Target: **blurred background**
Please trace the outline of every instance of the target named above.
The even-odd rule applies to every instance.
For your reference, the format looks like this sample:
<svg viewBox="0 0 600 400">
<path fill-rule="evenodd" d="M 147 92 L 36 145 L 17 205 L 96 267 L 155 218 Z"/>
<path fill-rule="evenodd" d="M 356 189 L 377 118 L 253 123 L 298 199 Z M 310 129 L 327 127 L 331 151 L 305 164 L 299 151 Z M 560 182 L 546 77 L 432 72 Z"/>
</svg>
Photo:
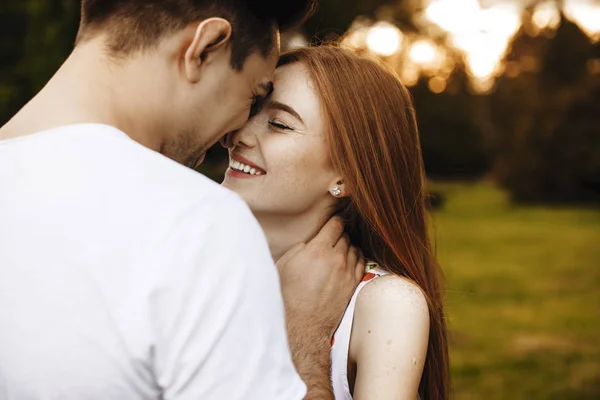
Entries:
<svg viewBox="0 0 600 400">
<path fill-rule="evenodd" d="M 300 29 L 282 36 L 282 46 L 288 48 L 338 39 L 360 51 L 376 55 L 395 68 L 414 94 L 432 205 L 432 233 L 436 240 L 439 260 L 446 276 L 455 399 L 600 399 L 600 2 L 592 0 L 321 0 L 317 14 Z M 79 0 L 1 0 L 0 5 L 0 125 L 41 88 L 72 49 L 79 18 Z M 225 167 L 223 150 L 213 149 L 201 171 L 219 181 Z"/>
</svg>

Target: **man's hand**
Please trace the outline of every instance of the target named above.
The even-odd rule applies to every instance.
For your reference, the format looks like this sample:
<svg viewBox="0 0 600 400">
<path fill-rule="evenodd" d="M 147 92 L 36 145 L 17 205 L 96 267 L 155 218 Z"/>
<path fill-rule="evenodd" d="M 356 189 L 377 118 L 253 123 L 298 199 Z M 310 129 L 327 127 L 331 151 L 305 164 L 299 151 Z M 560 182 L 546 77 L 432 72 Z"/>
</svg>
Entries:
<svg viewBox="0 0 600 400">
<path fill-rule="evenodd" d="M 339 218 L 333 217 L 322 229 L 315 238 L 308 243 L 301 243 L 296 245 L 280 258 L 277 264 L 281 279 L 283 296 L 285 304 L 288 335 L 293 358 L 298 371 L 308 387 L 308 398 L 333 399 L 330 376 L 330 351 L 332 337 L 343 316 L 345 310 L 354 291 L 364 274 L 364 260 L 358 250 L 350 245 L 347 237 L 343 233 L 343 225 Z"/>
</svg>

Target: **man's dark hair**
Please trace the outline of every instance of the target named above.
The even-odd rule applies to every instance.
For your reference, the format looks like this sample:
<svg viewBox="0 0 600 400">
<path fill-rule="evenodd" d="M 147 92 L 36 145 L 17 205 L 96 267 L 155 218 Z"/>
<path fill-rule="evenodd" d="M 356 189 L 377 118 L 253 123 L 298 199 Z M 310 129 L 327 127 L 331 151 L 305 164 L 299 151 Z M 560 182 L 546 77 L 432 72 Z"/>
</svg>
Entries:
<svg viewBox="0 0 600 400">
<path fill-rule="evenodd" d="M 231 64 L 236 70 L 241 70 L 247 57 L 258 49 L 265 58 L 271 52 L 275 43 L 275 29 L 285 30 L 301 24 L 311 15 L 316 5 L 316 0 L 82 0 L 81 22 L 77 42 L 81 42 L 99 32 L 108 34 L 110 54 L 121 56 L 137 51 L 152 48 L 163 36 L 180 30 L 192 23 L 212 17 L 220 17 L 228 20 L 232 26 L 231 44 L 232 48 Z"/>
</svg>

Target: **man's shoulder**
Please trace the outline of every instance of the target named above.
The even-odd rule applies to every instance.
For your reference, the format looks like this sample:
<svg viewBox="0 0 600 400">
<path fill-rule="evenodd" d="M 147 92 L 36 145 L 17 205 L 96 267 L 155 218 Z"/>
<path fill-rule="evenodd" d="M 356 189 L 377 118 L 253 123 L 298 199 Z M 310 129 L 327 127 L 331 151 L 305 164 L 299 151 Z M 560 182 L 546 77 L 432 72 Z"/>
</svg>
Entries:
<svg viewBox="0 0 600 400">
<path fill-rule="evenodd" d="M 106 174 L 108 179 L 124 185 L 122 189 L 128 191 L 128 195 L 146 196 L 147 201 L 183 203 L 206 202 L 239 202 L 239 197 L 235 194 L 204 175 L 136 142 L 125 133 L 113 127 L 101 125 L 88 124 L 79 126 L 61 128 L 67 133 L 70 131 L 84 142 L 90 142 L 81 146 L 88 147 L 92 154 L 88 164 L 91 169 L 97 170 L 99 174 Z"/>
<path fill-rule="evenodd" d="M 79 199 L 90 198 L 92 202 L 110 195 L 115 200 L 104 203 L 131 216 L 152 213 L 161 219 L 180 218 L 182 212 L 193 211 L 195 215 L 209 220 L 226 216 L 233 211 L 247 208 L 239 196 L 198 172 L 144 146 L 131 138 L 124 132 L 112 126 L 100 124 L 76 124 L 49 129 L 12 139 L 0 141 L 0 151 L 4 150 L 16 161 L 22 171 L 24 164 L 29 170 L 29 175 L 40 181 L 56 180 L 67 185 L 70 192 L 76 191 Z M 6 166 L 11 169 L 12 163 Z"/>
</svg>

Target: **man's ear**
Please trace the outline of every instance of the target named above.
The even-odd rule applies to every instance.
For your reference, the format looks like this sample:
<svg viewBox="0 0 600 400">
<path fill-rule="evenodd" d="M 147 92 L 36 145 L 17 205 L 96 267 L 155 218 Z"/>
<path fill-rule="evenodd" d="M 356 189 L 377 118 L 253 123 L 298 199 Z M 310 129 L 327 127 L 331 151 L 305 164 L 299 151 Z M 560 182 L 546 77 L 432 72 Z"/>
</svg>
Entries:
<svg viewBox="0 0 600 400">
<path fill-rule="evenodd" d="M 200 77 L 200 67 L 204 62 L 208 54 L 224 47 L 228 44 L 231 37 L 232 29 L 230 22 L 222 18 L 209 18 L 200 22 L 196 28 L 193 40 L 187 47 L 184 60 L 186 77 L 190 82 L 195 83 L 199 81 Z"/>
</svg>

